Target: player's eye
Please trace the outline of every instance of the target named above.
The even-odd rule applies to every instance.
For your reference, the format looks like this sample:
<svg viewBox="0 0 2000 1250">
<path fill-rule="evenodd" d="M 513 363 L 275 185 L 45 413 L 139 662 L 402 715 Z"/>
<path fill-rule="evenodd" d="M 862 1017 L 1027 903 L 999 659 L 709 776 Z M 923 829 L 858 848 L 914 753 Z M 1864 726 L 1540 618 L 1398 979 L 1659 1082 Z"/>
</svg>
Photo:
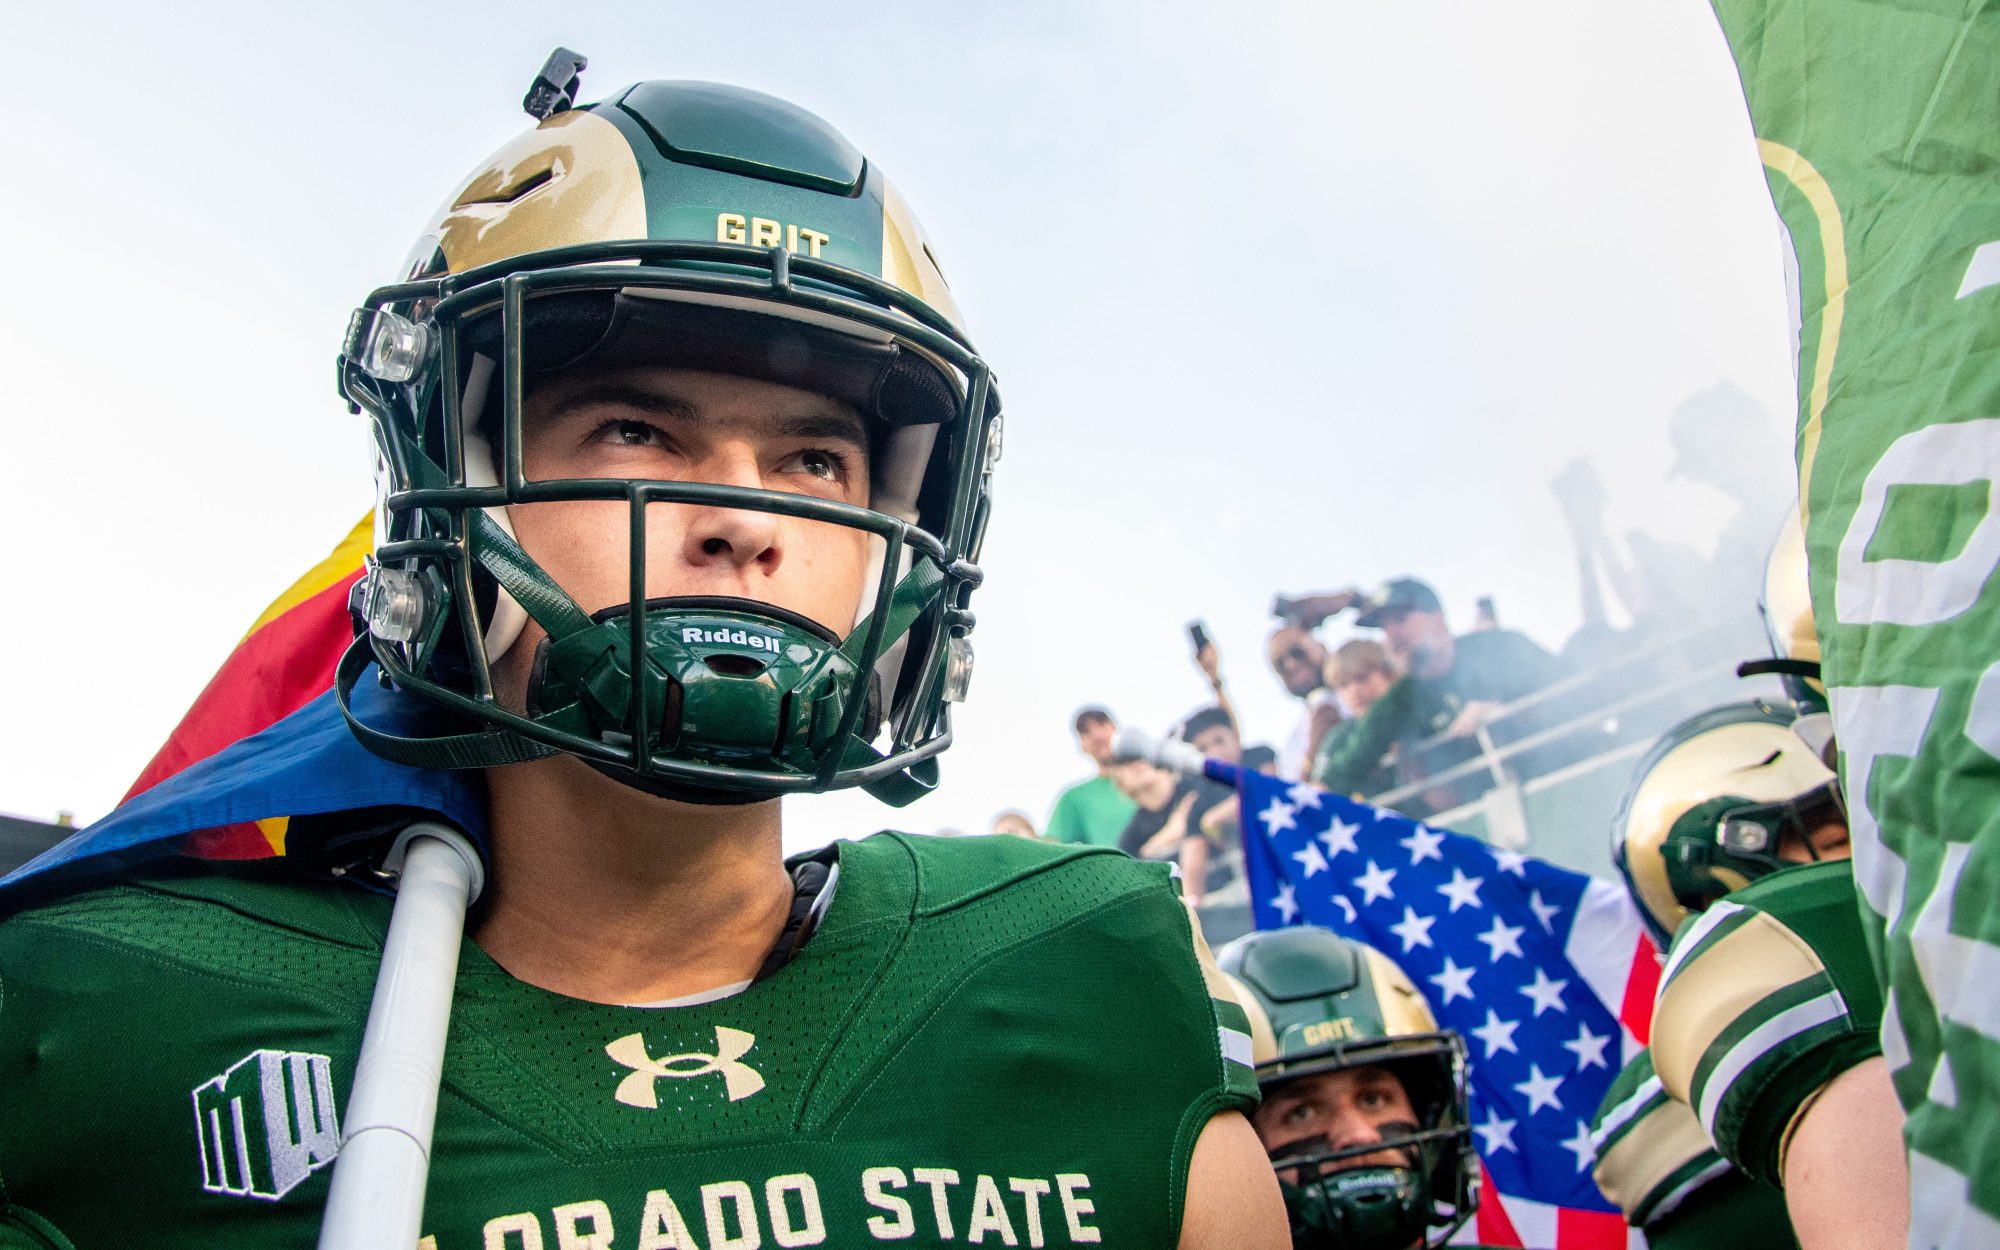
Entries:
<svg viewBox="0 0 2000 1250">
<path fill-rule="evenodd" d="M 786 470 L 799 473 L 830 483 L 842 483 L 849 479 L 849 458 L 836 450 L 813 448 L 798 452 L 787 459 Z"/>
<path fill-rule="evenodd" d="M 588 442 L 613 446 L 640 448 L 662 446 L 666 441 L 665 433 L 659 427 L 648 422 L 634 419 L 616 419 L 603 422 L 592 433 Z"/>
</svg>

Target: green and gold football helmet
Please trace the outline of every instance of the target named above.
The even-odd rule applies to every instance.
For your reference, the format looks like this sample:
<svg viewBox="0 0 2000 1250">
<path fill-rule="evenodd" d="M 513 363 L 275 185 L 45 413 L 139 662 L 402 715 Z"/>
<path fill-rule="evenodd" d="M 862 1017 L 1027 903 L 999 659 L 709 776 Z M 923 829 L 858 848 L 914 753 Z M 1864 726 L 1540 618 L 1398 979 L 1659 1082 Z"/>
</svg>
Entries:
<svg viewBox="0 0 2000 1250">
<path fill-rule="evenodd" d="M 1291 1219 L 1295 1246 L 1372 1250 L 1404 1250 L 1416 1244 L 1442 1244 L 1476 1208 L 1477 1161 L 1469 1128 L 1463 1043 L 1455 1033 L 1441 1030 L 1421 994 L 1392 961 L 1373 948 L 1314 925 L 1245 934 L 1218 951 L 1218 966 L 1232 978 L 1250 1021 L 1255 1074 L 1268 1101 L 1289 1083 L 1327 1073 L 1380 1067 L 1399 1080 L 1418 1119 L 1414 1123 L 1384 1125 L 1381 1140 L 1336 1148 L 1323 1134 L 1278 1146 L 1270 1151 Z M 1400 1153 L 1406 1162 L 1395 1167 L 1353 1161 L 1387 1151 Z"/>
<path fill-rule="evenodd" d="M 1785 866 L 1777 852 L 1785 836 L 1803 837 L 1828 820 L 1846 820 L 1838 779 L 1794 729 L 1795 710 L 1760 701 L 1746 701 L 1704 711 L 1669 730 L 1639 762 L 1612 825 L 1613 857 L 1662 951 L 1682 922 L 1725 895 Z"/>
<path fill-rule="evenodd" d="M 360 636 L 341 672 L 342 699 L 372 660 L 383 679 L 447 714 L 430 736 L 393 736 L 349 719 L 370 750 L 418 767 L 479 768 L 567 752 L 635 788 L 691 801 L 732 803 L 857 785 L 899 805 L 930 790 L 971 672 L 972 594 L 1000 442 L 999 401 L 988 366 L 973 348 L 923 229 L 883 173 L 815 114 L 754 91 L 702 82 L 644 81 L 589 106 L 572 104 L 584 59 L 559 48 L 525 101 L 538 124 L 491 156 L 451 193 L 416 245 L 401 280 L 371 292 L 352 319 L 339 363 L 341 393 L 372 419 L 379 454 L 377 543 L 353 600 Z M 738 485 L 644 479 L 530 479 L 522 469 L 523 400 L 541 377 L 590 363 L 662 365 L 782 383 L 851 404 L 867 428 L 871 486 L 867 506 Z M 752 598 L 648 597 L 646 510 L 674 506 L 768 513 L 861 531 L 873 554 L 858 621 L 845 632 Z M 516 542 L 509 512 L 541 501 L 609 501 L 629 511 L 630 600 L 589 613 Z M 542 634 L 524 707 L 495 698 L 493 666 L 533 619 Z"/>
</svg>

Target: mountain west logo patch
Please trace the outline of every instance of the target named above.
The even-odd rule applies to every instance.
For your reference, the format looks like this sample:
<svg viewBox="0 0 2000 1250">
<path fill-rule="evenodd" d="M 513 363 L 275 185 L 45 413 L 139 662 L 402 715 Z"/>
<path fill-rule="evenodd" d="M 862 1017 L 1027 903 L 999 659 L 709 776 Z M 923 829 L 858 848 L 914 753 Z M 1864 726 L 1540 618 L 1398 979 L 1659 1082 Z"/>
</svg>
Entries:
<svg viewBox="0 0 2000 1250">
<path fill-rule="evenodd" d="M 648 1109 L 657 1109 L 656 1080 L 662 1078 L 682 1079 L 721 1074 L 729 1102 L 748 1098 L 764 1088 L 764 1078 L 741 1059 L 756 1044 L 754 1034 L 722 1026 L 715 1026 L 716 1050 L 713 1054 L 697 1052 L 669 1055 L 654 1059 L 648 1055 L 642 1033 L 633 1033 L 606 1045 L 606 1053 L 620 1065 L 633 1070 L 618 1085 L 614 1098 L 624 1105 Z"/>
<path fill-rule="evenodd" d="M 267 1049 L 253 1052 L 220 1075 L 191 1091 L 201 1150 L 202 1188 L 208 1192 L 276 1201 L 317 1170 L 332 1162 L 340 1146 L 329 1056 Z"/>
</svg>

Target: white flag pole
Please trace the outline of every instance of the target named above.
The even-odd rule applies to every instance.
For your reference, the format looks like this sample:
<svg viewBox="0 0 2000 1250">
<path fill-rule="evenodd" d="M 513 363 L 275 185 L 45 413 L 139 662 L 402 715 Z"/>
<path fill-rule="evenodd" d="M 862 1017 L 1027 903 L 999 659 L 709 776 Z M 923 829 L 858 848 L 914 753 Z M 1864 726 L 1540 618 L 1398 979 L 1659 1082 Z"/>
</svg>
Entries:
<svg viewBox="0 0 2000 1250">
<path fill-rule="evenodd" d="M 483 888 L 483 868 L 477 853 L 461 832 L 436 822 L 416 822 L 399 836 L 383 866 L 400 880 L 347 1109 L 318 1245 L 319 1250 L 408 1250 L 419 1241 L 444 1050 L 467 909 Z"/>
</svg>

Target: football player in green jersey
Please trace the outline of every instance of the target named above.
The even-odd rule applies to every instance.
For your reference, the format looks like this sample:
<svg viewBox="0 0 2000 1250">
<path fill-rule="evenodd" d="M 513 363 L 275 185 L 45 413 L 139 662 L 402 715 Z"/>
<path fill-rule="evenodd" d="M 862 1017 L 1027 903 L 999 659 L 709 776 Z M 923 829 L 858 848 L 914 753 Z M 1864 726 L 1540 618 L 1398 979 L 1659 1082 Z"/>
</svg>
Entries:
<svg viewBox="0 0 2000 1250">
<path fill-rule="evenodd" d="M 1880 1055 L 1881 995 L 1869 967 L 1854 898 L 1846 822 L 1837 778 L 1792 728 L 1797 709 L 1748 702 L 1713 709 L 1672 728 L 1640 763 L 1614 825 L 1614 857 L 1657 937 L 1670 946 L 1648 1052 L 1623 1072 L 1598 1114 L 1599 1182 L 1636 1224 L 1701 1245 L 1744 1220 L 1773 1220 L 1767 1238 L 1779 1239 L 1779 1209 L 1716 1166 L 1724 1160 L 1750 1184 L 1780 1188 L 1792 1230 L 1803 1247 L 1892 1244 L 1907 1218 L 1906 1178 L 1900 1178 L 1896 1105 Z"/>
<path fill-rule="evenodd" d="M 1463 1046 L 1456 1034 L 1439 1030 L 1424 998 L 1397 966 L 1379 951 L 1315 925 L 1247 934 L 1221 949 L 1218 962 L 1240 987 L 1238 997 L 1248 1008 L 1256 1069 L 1265 1100 L 1252 1119 L 1283 1185 L 1296 1245 L 1303 1250 L 1401 1250 L 1444 1242 L 1474 1212 L 1477 1165 L 1467 1117 Z"/>
<path fill-rule="evenodd" d="M 1000 444 L 999 400 L 917 221 L 881 172 L 816 115 L 757 92 L 655 80 L 576 106 L 577 56 L 558 52 L 526 102 L 537 123 L 453 190 L 395 282 L 370 294 L 351 323 L 340 364 L 343 394 L 372 420 L 380 457 L 378 539 L 354 606 L 362 628 L 336 694 L 145 796 L 115 827 L 122 850 L 197 819 L 288 819 L 287 858 L 246 864 L 95 858 L 28 880 L 0 925 L 0 1247 L 304 1245 L 318 1223 L 388 917 L 384 841 L 416 814 L 453 816 L 484 845 L 487 881 L 459 961 L 420 1244 L 431 1250 L 994 1244 L 1277 1247 L 1286 1233 L 1278 1188 L 1246 1113 L 1256 1102 L 1247 1026 L 1166 871 L 1104 850 L 880 835 L 784 862 L 778 798 L 856 785 L 898 803 L 928 791 L 971 671 L 969 607 Z"/>
</svg>

